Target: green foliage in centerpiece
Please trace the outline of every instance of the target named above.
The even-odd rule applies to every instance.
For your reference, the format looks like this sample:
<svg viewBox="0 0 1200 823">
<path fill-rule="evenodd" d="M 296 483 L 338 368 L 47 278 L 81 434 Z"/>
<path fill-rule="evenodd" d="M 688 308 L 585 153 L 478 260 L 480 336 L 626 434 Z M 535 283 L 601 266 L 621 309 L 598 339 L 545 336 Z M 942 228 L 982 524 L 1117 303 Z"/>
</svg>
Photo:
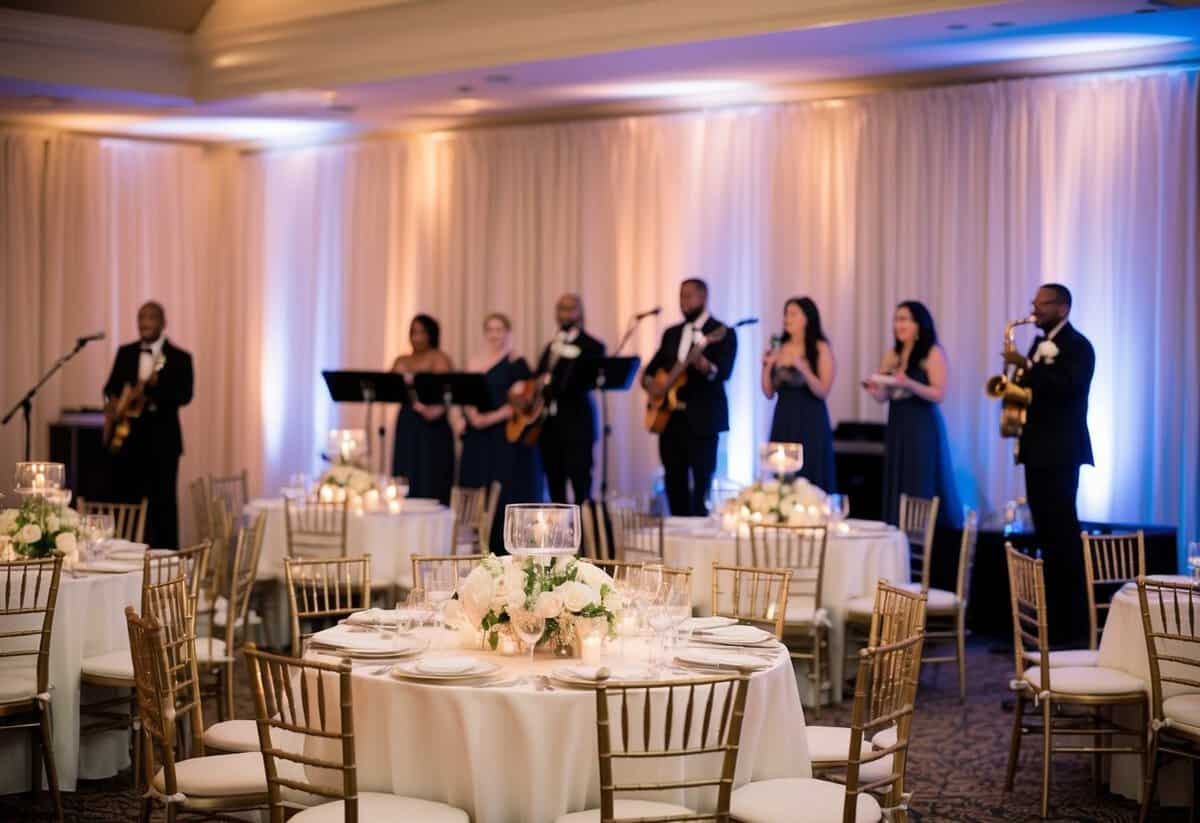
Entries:
<svg viewBox="0 0 1200 823">
<path fill-rule="evenodd" d="M 26 495 L 19 509 L 8 509 L 0 512 L 0 534 L 8 538 L 16 554 L 28 558 L 48 557 L 58 550 L 70 556 L 76 551 L 78 536 L 78 516 L 75 511 L 49 499 L 45 495 Z"/>
</svg>

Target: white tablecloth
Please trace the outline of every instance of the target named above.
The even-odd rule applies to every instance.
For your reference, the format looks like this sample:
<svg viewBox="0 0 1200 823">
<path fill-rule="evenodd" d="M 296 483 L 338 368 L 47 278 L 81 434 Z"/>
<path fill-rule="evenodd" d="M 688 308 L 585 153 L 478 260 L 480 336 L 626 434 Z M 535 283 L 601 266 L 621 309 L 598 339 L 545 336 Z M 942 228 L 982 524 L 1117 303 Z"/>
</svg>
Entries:
<svg viewBox="0 0 1200 823">
<path fill-rule="evenodd" d="M 474 823 L 551 823 L 559 814 L 600 806 L 594 692 L 562 687 L 539 693 L 532 683 L 498 688 L 420 684 L 377 673 L 378 666 L 368 662 L 356 666 L 353 681 L 359 790 L 397 793 L 444 802 L 466 810 Z M 779 777 L 811 777 L 800 699 L 789 660 L 781 653 L 775 666 L 752 676 L 744 720 L 736 783 Z M 505 677 L 546 674 L 569 662 L 539 656 L 531 666 L 527 658 L 502 656 L 488 652 L 467 652 L 503 664 Z M 680 674 L 668 672 L 666 676 L 678 680 Z"/>
<path fill-rule="evenodd" d="M 385 512 L 352 513 L 349 517 L 347 541 L 348 555 L 353 556 L 371 553 L 371 578 L 373 584 L 393 583 L 407 588 L 412 586 L 411 557 L 418 554 L 449 554 L 453 517 L 448 508 L 439 506 L 434 509 L 407 510 L 395 513 Z M 283 578 L 283 560 L 286 555 L 286 534 L 282 499 L 258 499 L 246 504 L 244 514 L 251 518 L 264 510 L 268 513 L 259 565 L 259 579 Z"/>
<path fill-rule="evenodd" d="M 1150 675 L 1147 649 L 1136 585 L 1131 583 L 1125 585 L 1113 598 L 1099 646 L 1098 665 L 1123 671 L 1145 681 L 1148 695 Z M 1176 759 L 1164 761 L 1159 773 L 1158 785 L 1160 799 L 1164 804 L 1173 806 L 1188 805 L 1191 794 L 1191 769 L 1186 761 Z M 1110 783 L 1112 792 L 1138 800 L 1141 796 L 1140 766 L 1137 758 L 1132 756 L 1111 757 Z M 1135 727 L 1140 722 L 1135 709 L 1120 709 L 1115 718 L 1124 725 Z M 1167 579 L 1179 582 L 1190 580 L 1185 577 L 1172 576 Z M 1188 652 L 1177 648 L 1170 653 Z M 1172 692 L 1169 688 L 1165 696 L 1171 696 Z"/>
<path fill-rule="evenodd" d="M 101 779 L 110 777 L 129 766 L 129 732 L 107 732 L 90 736 L 81 742 L 79 733 L 80 671 L 83 658 L 128 649 L 128 637 L 124 613 L 127 604 L 140 608 L 142 574 L 138 571 L 124 574 L 96 574 L 75 578 L 63 572 L 54 619 L 50 658 L 51 709 L 56 760 L 61 791 L 75 791 L 77 779 Z M 0 736 L 0 793 L 27 792 L 30 772 L 28 734 L 7 733 Z M 90 700 L 118 694 L 111 690 L 89 691 L 85 696 Z"/>
<path fill-rule="evenodd" d="M 884 528 L 882 524 L 873 524 L 863 529 L 841 534 L 830 534 L 827 544 L 823 590 L 823 606 L 830 615 L 829 648 L 834 701 L 840 703 L 842 696 L 845 604 L 849 599 L 872 593 L 879 579 L 895 582 L 908 582 L 910 565 L 907 538 L 895 528 Z M 712 562 L 733 566 L 738 561 L 735 538 L 710 526 L 678 525 L 668 522 L 664 537 L 664 558 L 668 565 L 693 568 L 692 595 L 696 613 L 703 616 L 711 613 Z M 808 681 L 804 679 L 805 701 L 810 700 Z M 748 556 L 743 561 L 749 565 Z"/>
</svg>

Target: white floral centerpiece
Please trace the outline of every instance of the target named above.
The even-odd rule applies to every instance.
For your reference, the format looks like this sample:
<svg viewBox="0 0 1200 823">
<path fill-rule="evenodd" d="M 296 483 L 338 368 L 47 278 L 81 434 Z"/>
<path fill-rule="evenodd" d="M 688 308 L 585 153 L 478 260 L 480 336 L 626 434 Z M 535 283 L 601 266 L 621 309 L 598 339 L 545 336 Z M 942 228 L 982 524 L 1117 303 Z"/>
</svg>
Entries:
<svg viewBox="0 0 1200 823">
<path fill-rule="evenodd" d="M 74 561 L 78 554 L 78 514 L 72 509 L 65 507 L 46 496 L 38 494 L 26 496 L 19 509 L 6 509 L 0 513 L 0 536 L 5 537 L 16 555 L 28 558 L 47 557 L 57 551 L 62 552 L 68 561 Z"/>
<path fill-rule="evenodd" d="M 575 621 L 582 619 L 605 620 L 611 632 L 624 605 L 611 577 L 602 569 L 585 560 L 556 558 L 547 563 L 530 558 L 524 560 L 489 555 L 474 568 L 461 585 L 456 598 L 448 606 L 446 616 L 448 622 L 462 624 L 481 633 L 489 646 L 495 650 L 510 618 L 509 610 L 530 609 L 547 621 L 542 642 L 553 640 L 561 646 L 571 644 Z"/>
<path fill-rule="evenodd" d="M 339 463 L 328 469 L 321 477 L 318 484 L 320 500 L 342 502 L 346 499 L 361 496 L 375 488 L 375 479 L 366 469 L 351 463 Z"/>
<path fill-rule="evenodd" d="M 803 478 L 797 478 L 792 481 L 768 480 L 753 484 L 743 489 L 737 497 L 727 503 L 727 511 L 745 522 L 775 525 L 812 526 L 824 524 L 827 520 L 827 493 Z"/>
</svg>

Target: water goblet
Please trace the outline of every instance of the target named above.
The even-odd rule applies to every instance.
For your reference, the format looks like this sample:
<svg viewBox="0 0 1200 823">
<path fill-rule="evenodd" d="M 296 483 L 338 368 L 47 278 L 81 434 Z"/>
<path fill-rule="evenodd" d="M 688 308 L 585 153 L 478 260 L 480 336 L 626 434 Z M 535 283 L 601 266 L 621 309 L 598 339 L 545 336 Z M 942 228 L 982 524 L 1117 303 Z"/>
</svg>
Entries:
<svg viewBox="0 0 1200 823">
<path fill-rule="evenodd" d="M 545 619 L 528 609 L 518 609 L 510 612 L 510 623 L 514 631 L 520 639 L 528 648 L 530 662 L 533 663 L 535 648 L 545 629 Z"/>
</svg>

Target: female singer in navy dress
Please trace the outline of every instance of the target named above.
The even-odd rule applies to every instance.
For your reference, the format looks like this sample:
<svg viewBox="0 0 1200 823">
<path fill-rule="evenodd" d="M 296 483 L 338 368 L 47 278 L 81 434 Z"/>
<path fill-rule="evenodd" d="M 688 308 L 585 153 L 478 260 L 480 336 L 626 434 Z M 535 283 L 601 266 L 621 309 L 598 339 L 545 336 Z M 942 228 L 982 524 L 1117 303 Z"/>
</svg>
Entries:
<svg viewBox="0 0 1200 823">
<path fill-rule="evenodd" d="M 456 416 L 454 426 L 462 441 L 459 484 L 467 488 L 487 487 L 494 481 L 500 481 L 502 490 L 491 537 L 491 548 L 494 553 L 503 554 L 503 507 L 510 503 L 540 502 L 545 498 L 539 452 L 536 448 L 507 442 L 504 425 L 513 412 L 507 401 L 507 392 L 515 381 L 531 378 L 532 372 L 525 359 L 514 354 L 511 347 L 511 323 L 504 314 L 494 313 L 486 318 L 484 325 L 485 350 L 471 359 L 467 370 L 483 373 L 491 395 L 492 410 L 482 411 L 470 406 L 463 407 L 461 416 Z"/>
<path fill-rule="evenodd" d="M 799 443 L 803 445 L 803 466 L 798 474 L 819 488 L 831 493 L 836 492 L 836 468 L 831 424 L 825 399 L 832 388 L 837 368 L 830 347 L 822 329 L 819 312 L 814 302 L 807 297 L 789 299 L 784 305 L 784 332 L 778 346 L 772 345 L 764 354 L 761 380 L 763 394 L 770 400 L 777 392 L 779 396 L 774 412 L 769 441 Z"/>
<path fill-rule="evenodd" d="M 429 406 L 415 401 L 401 405 L 395 425 L 392 468 L 393 475 L 408 478 L 409 496 L 417 498 L 434 498 L 448 505 L 454 470 L 453 438 L 443 405 Z M 404 374 L 409 384 L 416 372 L 448 372 L 452 370 L 451 360 L 439 349 L 440 331 L 438 323 L 429 315 L 417 314 L 410 324 L 411 353 L 396 358 L 391 371 Z"/>
<path fill-rule="evenodd" d="M 947 358 L 937 339 L 933 320 L 927 308 L 918 301 L 905 301 L 896 308 L 894 315 L 894 347 L 884 358 L 879 373 L 892 377 L 887 386 L 875 379 L 864 380 L 864 387 L 878 402 L 890 402 L 885 440 L 884 513 L 887 522 L 897 524 L 900 494 L 940 499 L 937 521 L 939 527 L 959 527 L 961 509 L 955 483 L 949 445 L 944 422 L 938 406 L 944 398 L 947 381 Z"/>
</svg>

